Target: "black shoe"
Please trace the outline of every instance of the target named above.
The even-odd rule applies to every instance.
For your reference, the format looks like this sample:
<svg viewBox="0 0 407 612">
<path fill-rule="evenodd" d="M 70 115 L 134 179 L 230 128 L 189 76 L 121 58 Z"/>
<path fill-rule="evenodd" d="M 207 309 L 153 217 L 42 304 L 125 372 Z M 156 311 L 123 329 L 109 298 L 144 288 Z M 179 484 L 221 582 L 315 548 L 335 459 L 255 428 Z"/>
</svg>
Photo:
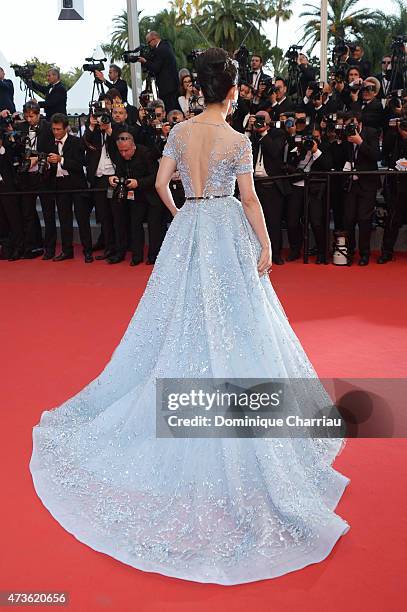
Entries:
<svg viewBox="0 0 407 612">
<path fill-rule="evenodd" d="M 112 256 L 106 259 L 106 261 L 110 264 L 116 264 L 121 262 L 124 261 L 125 257 L 125 255 L 112 255 Z"/>
<path fill-rule="evenodd" d="M 54 257 L 53 256 L 53 261 L 62 261 L 68 259 L 73 259 L 75 255 L 71 254 L 67 254 L 63 252 L 60 253 L 60 254 Z"/>
<path fill-rule="evenodd" d="M 384 264 L 388 262 L 393 260 L 393 254 L 389 253 L 384 253 L 377 259 L 377 263 L 380 264 Z"/>
<path fill-rule="evenodd" d="M 33 259 L 41 256 L 42 254 L 43 256 L 44 250 L 42 249 L 34 249 L 36 250 L 26 251 L 24 254 L 22 258 L 25 259 Z"/>
<path fill-rule="evenodd" d="M 144 261 L 140 258 L 136 257 L 132 257 L 131 261 L 130 262 L 130 266 L 135 266 L 140 264 Z"/>
<path fill-rule="evenodd" d="M 94 259 L 92 253 L 93 252 L 89 252 L 84 254 L 84 259 L 85 263 L 90 263 L 94 261 Z"/>
<path fill-rule="evenodd" d="M 296 260 L 300 258 L 300 253 L 296 251 L 290 251 L 287 257 L 287 261 L 292 261 Z"/>
<path fill-rule="evenodd" d="M 51 260 L 55 257 L 55 253 L 47 252 L 43 255 L 42 260 Z"/>
<path fill-rule="evenodd" d="M 272 257 L 272 263 L 273 263 L 277 265 L 282 265 L 286 262 L 284 260 L 281 256 L 277 255 L 279 256 Z"/>
<path fill-rule="evenodd" d="M 315 262 L 317 264 L 326 264 L 327 262 L 325 255 L 319 254 L 317 254 Z"/>
<path fill-rule="evenodd" d="M 113 251 L 108 251 L 100 255 L 95 256 L 95 259 L 98 260 L 104 260 L 109 258 L 115 255 Z"/>
<path fill-rule="evenodd" d="M 362 255 L 358 263 L 359 266 L 365 266 L 369 264 L 369 256 L 367 255 Z"/>
</svg>

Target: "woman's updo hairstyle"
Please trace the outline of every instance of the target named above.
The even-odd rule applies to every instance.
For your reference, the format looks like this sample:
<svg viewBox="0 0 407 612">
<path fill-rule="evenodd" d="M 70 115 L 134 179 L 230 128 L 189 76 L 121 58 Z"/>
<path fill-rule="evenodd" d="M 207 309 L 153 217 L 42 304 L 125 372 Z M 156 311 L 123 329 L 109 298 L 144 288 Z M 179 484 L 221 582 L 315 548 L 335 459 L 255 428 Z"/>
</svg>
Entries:
<svg viewBox="0 0 407 612">
<path fill-rule="evenodd" d="M 201 88 L 206 104 L 215 103 L 220 103 L 224 101 L 230 89 L 237 84 L 238 76 L 238 70 L 234 61 L 229 58 L 228 54 L 224 49 L 214 47 L 209 49 L 198 55 L 196 62 L 197 78 Z"/>
</svg>

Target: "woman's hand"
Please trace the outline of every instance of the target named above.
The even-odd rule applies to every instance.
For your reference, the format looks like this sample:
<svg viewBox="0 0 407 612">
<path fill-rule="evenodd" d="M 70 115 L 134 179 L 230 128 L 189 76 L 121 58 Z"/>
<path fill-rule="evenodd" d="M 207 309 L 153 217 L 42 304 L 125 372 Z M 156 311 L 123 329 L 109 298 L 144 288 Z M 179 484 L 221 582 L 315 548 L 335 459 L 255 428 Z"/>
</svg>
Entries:
<svg viewBox="0 0 407 612">
<path fill-rule="evenodd" d="M 257 268 L 260 276 L 267 274 L 271 270 L 272 260 L 272 256 L 271 247 L 270 243 L 268 243 L 262 247 L 262 248 L 258 262 Z"/>
</svg>

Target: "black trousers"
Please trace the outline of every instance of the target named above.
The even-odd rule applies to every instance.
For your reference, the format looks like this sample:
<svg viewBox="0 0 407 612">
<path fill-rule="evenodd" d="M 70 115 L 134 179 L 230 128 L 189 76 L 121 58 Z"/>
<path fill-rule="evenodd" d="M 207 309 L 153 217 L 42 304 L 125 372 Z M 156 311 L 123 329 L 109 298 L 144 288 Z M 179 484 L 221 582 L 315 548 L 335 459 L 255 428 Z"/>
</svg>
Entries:
<svg viewBox="0 0 407 612">
<path fill-rule="evenodd" d="M 96 188 L 102 188 L 106 190 L 103 192 L 97 192 L 93 193 L 93 200 L 95 207 L 96 217 L 101 226 L 101 234 L 105 253 L 113 253 L 115 245 L 114 223 L 111 204 L 111 199 L 107 199 L 107 190 L 109 186 L 109 176 L 103 176 L 101 177 L 95 177 L 93 186 Z"/>
<path fill-rule="evenodd" d="M 312 185 L 311 181 L 309 188 L 308 199 L 308 205 L 309 221 L 311 226 L 315 241 L 318 255 L 324 255 L 326 250 L 326 236 L 325 229 L 326 209 L 325 186 L 321 185 Z"/>
<path fill-rule="evenodd" d="M 403 218 L 405 214 L 407 206 L 407 191 L 405 192 L 399 192 L 395 194 L 393 199 L 389 203 L 388 214 L 386 218 L 382 244 L 382 252 L 386 254 L 392 254 L 399 232 L 399 230 L 403 222 Z"/>
<path fill-rule="evenodd" d="M 288 239 L 291 251 L 295 253 L 300 253 L 303 240 L 303 227 L 301 222 L 301 218 L 303 214 L 304 202 L 304 187 L 293 185 L 291 194 L 288 196 L 287 201 L 286 215 Z"/>
<path fill-rule="evenodd" d="M 344 229 L 348 232 L 349 238 L 349 249 L 350 253 L 354 253 L 356 244 L 355 237 L 355 227 L 357 223 L 359 227 L 359 254 L 362 256 L 370 254 L 371 223 L 376 201 L 376 190 L 368 190 L 360 185 L 359 181 L 352 181 L 352 186 L 350 192 L 345 192 L 344 196 Z"/>
<path fill-rule="evenodd" d="M 166 94 L 165 95 L 159 94 L 160 99 L 164 102 L 165 108 L 167 115 L 169 111 L 174 110 L 180 110 L 180 107 L 178 101 L 178 95 L 177 91 L 172 93 Z"/>
<path fill-rule="evenodd" d="M 165 227 L 164 220 L 165 208 L 161 200 L 151 203 L 147 201 L 143 194 L 138 193 L 135 200 L 122 200 L 120 201 L 113 199 L 112 204 L 112 208 L 116 241 L 116 253 L 119 255 L 124 255 L 127 249 L 127 212 L 130 211 L 130 224 L 131 242 L 130 246 L 133 257 L 142 260 L 144 252 L 144 242 L 145 244 L 143 221 L 147 220 L 149 236 L 148 259 L 155 260 L 161 247 L 165 234 Z"/>
<path fill-rule="evenodd" d="M 79 193 L 57 193 L 56 200 L 61 233 L 62 251 L 66 254 L 73 254 L 73 209 L 78 224 L 80 240 L 83 248 L 84 253 L 92 253 L 92 240 L 90 224 L 90 218 L 91 206 L 85 194 Z M 60 177 L 56 179 L 56 190 L 75 189 L 69 177 Z"/>
<path fill-rule="evenodd" d="M 260 183 L 256 183 L 256 192 L 260 201 L 263 211 L 267 228 L 271 243 L 273 256 L 280 256 L 282 245 L 282 234 L 281 225 L 284 209 L 285 199 L 276 185 L 273 184 L 267 185 Z"/>
<path fill-rule="evenodd" d="M 44 240 L 42 242 L 41 228 L 36 209 L 37 195 L 30 195 L 23 192 L 28 191 L 40 192 L 47 189 L 48 183 L 44 182 L 38 174 L 34 173 L 28 173 L 22 180 L 22 191 L 21 201 L 24 223 L 25 245 L 26 251 L 43 246 L 48 254 L 55 254 L 56 242 L 57 237 L 56 222 L 55 197 L 53 195 L 41 194 L 39 195 L 43 216 L 45 228 Z"/>
<path fill-rule="evenodd" d="M 18 250 L 21 254 L 24 250 L 24 244 L 23 221 L 19 198 L 19 195 L 10 195 L 8 196 L 2 195 L 2 192 L 9 190 L 0 184 L 0 217 L 2 220 L 1 226 L 4 222 L 4 228 L 8 235 L 7 246 L 10 254 L 14 251 Z"/>
</svg>

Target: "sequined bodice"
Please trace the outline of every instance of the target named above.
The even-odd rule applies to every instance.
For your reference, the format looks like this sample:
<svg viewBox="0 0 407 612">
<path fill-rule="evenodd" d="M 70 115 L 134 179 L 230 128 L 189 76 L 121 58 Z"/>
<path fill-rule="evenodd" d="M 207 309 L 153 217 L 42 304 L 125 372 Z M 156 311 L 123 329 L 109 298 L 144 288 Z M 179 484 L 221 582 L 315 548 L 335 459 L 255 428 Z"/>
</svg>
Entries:
<svg viewBox="0 0 407 612">
<path fill-rule="evenodd" d="M 235 131 L 226 124 L 215 124 L 191 119 L 176 125 L 171 131 L 162 155 L 176 161 L 177 166 L 185 192 L 185 197 L 206 197 L 214 195 L 233 195 L 236 177 L 240 174 L 253 172 L 252 150 L 250 141 L 246 136 Z"/>
</svg>

